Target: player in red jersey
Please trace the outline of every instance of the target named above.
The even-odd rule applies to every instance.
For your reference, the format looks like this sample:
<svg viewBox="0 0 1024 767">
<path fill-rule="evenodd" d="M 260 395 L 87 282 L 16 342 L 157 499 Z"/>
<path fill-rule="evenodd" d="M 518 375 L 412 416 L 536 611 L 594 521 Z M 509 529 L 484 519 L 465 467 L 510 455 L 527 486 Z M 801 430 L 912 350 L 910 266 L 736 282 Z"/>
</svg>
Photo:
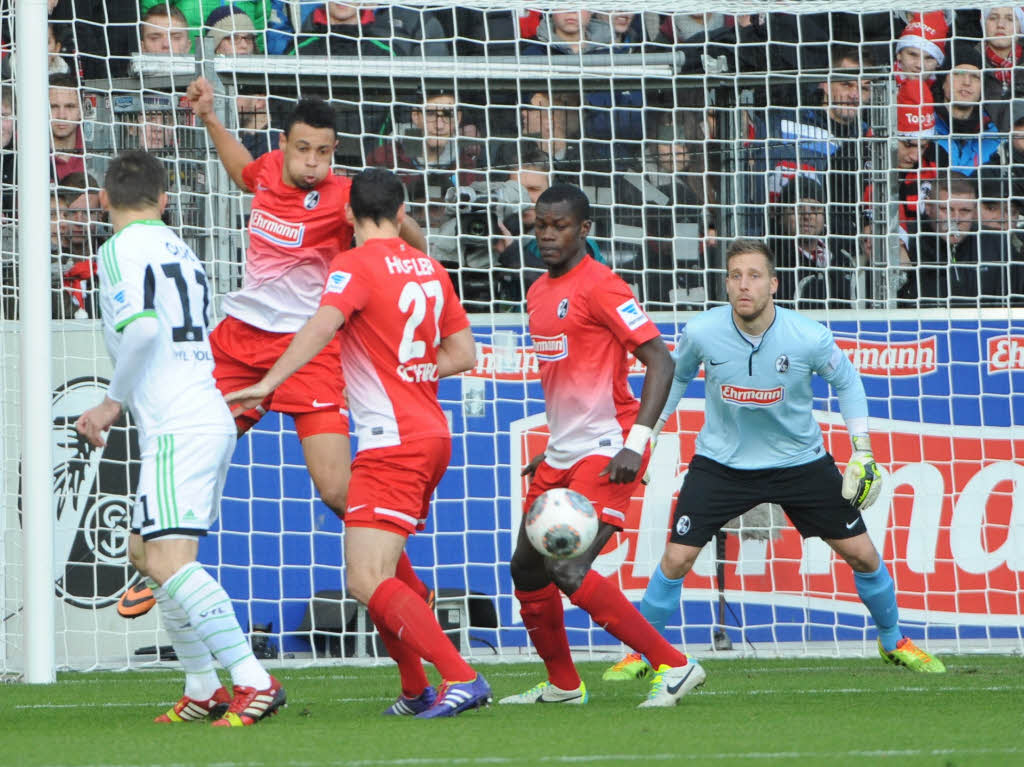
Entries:
<svg viewBox="0 0 1024 767">
<path fill-rule="evenodd" d="M 214 374 L 222 393 L 237 390 L 258 381 L 287 347 L 294 334 L 315 311 L 330 260 L 351 246 L 353 233 L 344 213 L 349 198 L 350 179 L 332 174 L 331 165 L 337 141 L 334 108 L 319 99 L 302 99 L 286 120 L 277 149 L 254 161 L 246 148 L 222 124 L 215 113 L 213 87 L 201 77 L 190 84 L 186 93 L 197 116 L 201 118 L 227 173 L 242 190 L 254 193 L 249 228 L 250 239 L 242 288 L 224 297 L 225 319 L 210 336 L 216 365 Z M 338 376 L 338 348 L 336 340 L 274 395 L 235 419 L 241 434 L 256 423 L 268 409 L 292 415 L 311 476 L 325 503 L 340 514 L 345 506 L 350 467 L 350 451 L 343 379 Z M 407 222 L 400 234 L 416 247 L 427 247 L 415 222 Z"/>
<path fill-rule="evenodd" d="M 356 422 L 359 450 L 354 461 L 346 515 L 345 555 L 347 591 L 366 606 L 401 674 L 402 696 L 384 713 L 430 718 L 451 716 L 490 703 L 490 685 L 461 658 L 441 629 L 431 609 L 395 574 L 408 536 L 424 525 L 433 492 L 448 466 L 452 444 L 447 420 L 437 399 L 438 379 L 471 369 L 476 363 L 475 344 L 467 317 L 441 264 L 397 238 L 405 216 L 403 186 L 393 172 L 371 168 L 354 177 L 347 216 L 355 229 L 357 247 L 332 261 L 319 308 L 260 382 L 225 398 L 241 408 L 250 408 L 267 398 L 340 333 L 349 402 Z M 444 681 L 438 692 L 429 686 L 420 659 L 434 663 Z"/>
<path fill-rule="evenodd" d="M 675 367 L 659 331 L 638 304 L 628 284 L 586 253 L 586 238 L 591 228 L 589 200 L 579 188 L 561 183 L 546 190 L 537 200 L 535 232 L 541 257 L 549 270 L 530 287 L 527 295 L 530 335 L 539 364 L 550 436 L 545 452 L 533 458 L 522 474 L 532 476 L 524 510 L 545 490 L 565 486 L 586 496 L 598 512 L 601 526 L 588 552 L 569 561 L 545 558 L 529 544 L 523 524 L 511 562 L 511 572 L 524 626 L 547 668 L 548 678 L 524 693 L 503 698 L 499 703 L 586 703 L 589 695 L 571 659 L 559 590 L 590 614 L 595 623 L 650 660 L 656 671 L 650 694 L 640 706 L 668 706 L 705 681 L 704 669 L 671 646 L 627 599 L 615 584 L 590 567 L 611 536 L 623 528 L 626 510 L 649 461 L 648 439 L 666 399 Z M 627 352 L 632 352 L 647 368 L 639 403 L 629 388 Z"/>
<path fill-rule="evenodd" d="M 224 318 L 210 335 L 215 380 L 222 394 L 256 383 L 288 346 L 295 333 L 316 310 L 330 260 L 351 246 L 353 231 L 345 216 L 351 181 L 330 171 L 337 140 L 334 108 L 319 99 L 301 99 L 286 120 L 277 149 L 256 159 L 221 122 L 214 111 L 214 91 L 209 81 L 199 77 L 186 90 L 193 109 L 202 120 L 227 173 L 241 189 L 254 194 L 249 225 L 249 240 L 243 286 L 223 299 Z M 344 514 L 350 474 L 349 426 L 342 378 L 339 374 L 339 346 L 335 339 L 279 390 L 247 412 L 236 415 L 237 432 L 242 435 L 269 410 L 292 415 L 310 474 L 324 503 L 340 517 Z M 156 604 L 145 586 L 128 591 L 117 608 L 124 617 L 138 617 Z M 425 601 L 432 601 L 432 591 L 417 577 L 406 555 L 399 563 L 399 574 Z M 427 248 L 419 226 L 407 219 L 398 234 L 416 248 Z"/>
</svg>

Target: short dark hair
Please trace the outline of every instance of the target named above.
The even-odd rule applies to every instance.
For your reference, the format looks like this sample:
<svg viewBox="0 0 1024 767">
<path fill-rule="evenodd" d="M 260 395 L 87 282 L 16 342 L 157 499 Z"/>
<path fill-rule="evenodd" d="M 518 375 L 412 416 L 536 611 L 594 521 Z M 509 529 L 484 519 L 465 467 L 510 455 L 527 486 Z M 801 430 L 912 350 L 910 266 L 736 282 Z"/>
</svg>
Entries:
<svg viewBox="0 0 1024 767">
<path fill-rule="evenodd" d="M 76 171 L 68 174 L 57 182 L 56 191 L 56 197 L 61 203 L 69 205 L 83 194 L 98 192 L 98 184 L 92 176 L 80 171 Z"/>
<path fill-rule="evenodd" d="M 542 204 L 551 205 L 564 202 L 568 203 L 574 217 L 577 221 L 582 222 L 591 219 L 590 202 L 586 194 L 577 186 L 563 183 L 559 183 L 551 186 L 540 195 L 537 200 L 537 206 Z"/>
<path fill-rule="evenodd" d="M 283 129 L 284 135 L 288 136 L 294 124 L 301 123 L 314 128 L 328 128 L 337 133 L 337 119 L 335 111 L 329 104 L 319 97 L 307 97 L 299 100 L 294 108 L 284 121 Z"/>
<path fill-rule="evenodd" d="M 405 198 L 405 189 L 397 175 L 383 167 L 374 167 L 363 170 L 353 178 L 349 196 L 351 208 L 356 219 L 372 219 L 376 225 L 383 219 L 394 222 L 398 211 Z"/>
<path fill-rule="evenodd" d="M 140 23 L 143 24 L 156 17 L 166 18 L 171 19 L 186 27 L 188 26 L 188 22 L 187 18 L 182 10 L 176 6 L 169 3 L 159 4 L 152 7 L 143 14 L 140 19 Z"/>
<path fill-rule="evenodd" d="M 954 195 L 976 197 L 978 193 L 978 180 L 953 171 L 939 172 L 933 186 L 934 193 L 933 200 L 937 199 L 940 192 L 945 192 L 950 196 Z"/>
<path fill-rule="evenodd" d="M 120 209 L 138 209 L 159 204 L 160 196 L 166 190 L 167 170 L 161 161 L 155 156 L 143 150 L 131 150 L 122 153 L 113 159 L 108 166 L 104 179 L 103 188 L 107 193 L 110 207 Z"/>
<path fill-rule="evenodd" d="M 79 85 L 77 78 L 73 75 L 68 73 L 56 73 L 49 76 L 48 81 L 49 87 L 77 89 Z"/>
<path fill-rule="evenodd" d="M 727 250 L 725 259 L 726 267 L 728 268 L 729 261 L 734 257 L 742 254 L 755 253 L 762 255 L 766 260 L 771 274 L 775 274 L 775 258 L 771 250 L 763 241 L 752 238 L 736 238 L 730 245 Z"/>
<path fill-rule="evenodd" d="M 860 68 L 868 67 L 874 64 L 869 50 L 862 50 L 855 46 L 847 44 L 832 44 L 830 52 L 830 62 L 832 68 L 842 70 L 841 63 L 845 60 L 850 60 L 857 61 Z"/>
</svg>

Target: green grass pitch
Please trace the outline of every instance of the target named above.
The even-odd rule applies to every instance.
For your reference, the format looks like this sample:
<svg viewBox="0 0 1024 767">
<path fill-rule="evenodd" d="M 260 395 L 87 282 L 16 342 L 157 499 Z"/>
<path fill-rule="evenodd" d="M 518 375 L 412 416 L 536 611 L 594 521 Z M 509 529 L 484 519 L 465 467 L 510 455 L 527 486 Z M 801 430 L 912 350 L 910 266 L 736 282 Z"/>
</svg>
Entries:
<svg viewBox="0 0 1024 767">
<path fill-rule="evenodd" d="M 274 671 L 286 686 L 290 704 L 279 715 L 254 727 L 223 731 L 203 724 L 157 725 L 150 722 L 179 696 L 180 674 L 168 672 L 61 673 L 53 686 L 0 685 L 0 752 L 3 764 L 21 767 L 89 765 L 267 767 L 344 765 L 354 767 L 426 767 L 434 765 L 774 765 L 938 765 L 1024 765 L 1024 658 L 1017 656 L 949 656 L 947 675 L 922 675 L 885 665 L 877 659 L 708 660 L 706 685 L 671 709 L 636 709 L 649 687 L 646 682 L 603 683 L 600 678 L 604 663 L 579 664 L 592 695 L 588 706 L 494 706 L 449 720 L 420 721 L 379 716 L 397 692 L 397 674 L 393 667 L 362 668 L 335 666 Z M 497 697 L 523 691 L 544 677 L 540 663 L 481 665 Z"/>
</svg>

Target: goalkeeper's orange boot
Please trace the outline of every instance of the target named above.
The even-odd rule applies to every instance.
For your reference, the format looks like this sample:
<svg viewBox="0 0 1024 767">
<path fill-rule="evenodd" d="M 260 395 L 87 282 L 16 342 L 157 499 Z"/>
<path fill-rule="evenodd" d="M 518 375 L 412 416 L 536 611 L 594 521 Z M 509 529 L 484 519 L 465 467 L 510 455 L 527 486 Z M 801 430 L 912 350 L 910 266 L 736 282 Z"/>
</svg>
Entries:
<svg viewBox="0 0 1024 767">
<path fill-rule="evenodd" d="M 234 695 L 229 708 L 222 716 L 211 724 L 217 727 L 231 727 L 250 726 L 277 713 L 280 708 L 286 705 L 286 693 L 278 680 L 270 676 L 271 686 L 263 690 L 238 685 L 234 685 Z"/>
<path fill-rule="evenodd" d="M 185 695 L 165 713 L 158 716 L 154 719 L 154 723 L 179 723 L 203 720 L 209 718 L 217 719 L 227 711 L 232 700 L 225 687 L 219 687 L 208 700 L 199 701 Z"/>
<path fill-rule="evenodd" d="M 885 651 L 879 638 L 878 647 L 880 655 L 886 662 L 894 665 L 903 666 L 915 672 L 928 673 L 945 673 L 946 669 L 943 663 L 937 658 L 920 649 L 909 638 L 905 637 L 897 643 L 896 649 L 891 652 Z"/>
<path fill-rule="evenodd" d="M 153 592 L 144 580 L 138 580 L 129 587 L 121 597 L 116 608 L 119 615 L 126 618 L 135 618 L 147 613 L 155 606 L 156 602 Z"/>
</svg>

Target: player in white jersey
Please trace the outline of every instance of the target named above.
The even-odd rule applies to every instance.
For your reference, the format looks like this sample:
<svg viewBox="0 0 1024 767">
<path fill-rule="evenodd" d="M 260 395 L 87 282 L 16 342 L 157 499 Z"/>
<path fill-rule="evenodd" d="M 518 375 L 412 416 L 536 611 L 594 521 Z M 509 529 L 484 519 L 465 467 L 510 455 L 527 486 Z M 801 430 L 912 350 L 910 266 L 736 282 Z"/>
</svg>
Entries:
<svg viewBox="0 0 1024 767">
<path fill-rule="evenodd" d="M 217 517 L 220 497 L 236 438 L 233 419 L 212 378 L 213 361 L 209 343 L 209 293 L 204 267 L 188 246 L 160 220 L 167 201 L 163 183 L 167 173 L 159 160 L 145 151 L 124 152 L 109 164 L 100 201 L 109 212 L 115 235 L 100 249 L 100 301 L 107 345 L 115 370 L 104 401 L 80 415 L 75 428 L 95 446 L 104 445 L 103 435 L 127 407 L 139 429 L 143 461 L 132 515 L 129 556 L 154 593 L 164 625 L 186 673 L 184 696 L 155 722 L 175 723 L 212 717 L 214 726 L 246 726 L 276 712 L 286 701 L 285 691 L 254 657 L 224 589 L 197 563 L 198 541 Z M 222 686 L 214 667 L 214 657 L 230 672 L 234 686 L 232 698 Z"/>
</svg>

